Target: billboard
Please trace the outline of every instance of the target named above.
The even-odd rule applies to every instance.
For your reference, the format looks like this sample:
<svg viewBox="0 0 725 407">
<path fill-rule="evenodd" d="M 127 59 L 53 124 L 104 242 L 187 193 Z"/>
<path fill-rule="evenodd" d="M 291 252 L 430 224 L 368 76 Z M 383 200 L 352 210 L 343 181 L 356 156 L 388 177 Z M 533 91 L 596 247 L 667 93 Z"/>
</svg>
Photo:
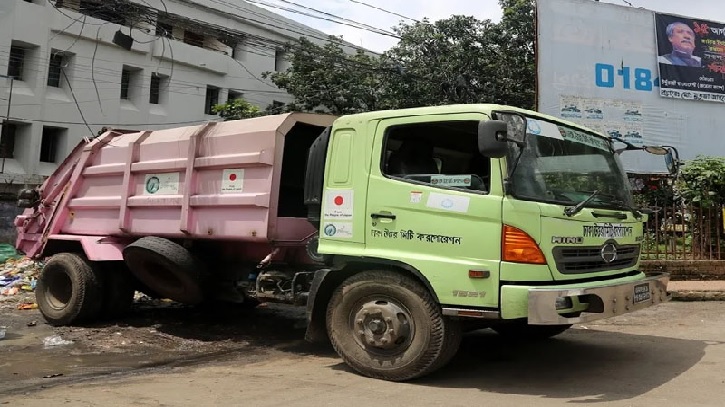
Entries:
<svg viewBox="0 0 725 407">
<path fill-rule="evenodd" d="M 725 103 L 725 24 L 664 14 L 655 13 L 655 21 L 661 96 L 689 100 L 711 101 Z"/>
<path fill-rule="evenodd" d="M 697 154 L 725 156 L 725 114 L 724 94 L 725 76 L 721 70 L 725 45 L 725 25 L 700 19 L 656 13 L 649 10 L 587 0 L 537 0 L 537 110 L 587 126 L 601 133 L 620 137 L 636 145 L 671 145 L 679 149 L 682 160 L 693 159 Z M 662 158 L 641 152 L 626 152 L 622 156 L 626 171 L 636 173 L 667 173 Z M 681 42 L 674 47 L 673 41 Z"/>
</svg>

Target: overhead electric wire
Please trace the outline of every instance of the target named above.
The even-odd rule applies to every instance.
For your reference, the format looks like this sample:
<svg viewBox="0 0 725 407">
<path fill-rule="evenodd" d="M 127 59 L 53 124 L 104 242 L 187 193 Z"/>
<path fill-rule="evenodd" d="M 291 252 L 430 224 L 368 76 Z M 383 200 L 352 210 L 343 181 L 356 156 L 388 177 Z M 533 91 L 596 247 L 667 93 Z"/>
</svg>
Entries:
<svg viewBox="0 0 725 407">
<path fill-rule="evenodd" d="M 385 13 L 393 15 L 398 16 L 405 19 L 417 22 L 421 22 L 419 20 L 400 14 L 399 13 L 387 10 L 380 7 L 369 4 L 363 1 L 355 0 L 349 0 L 350 2 L 366 6 L 373 9 L 376 9 Z"/>
<path fill-rule="evenodd" d="M 304 9 L 313 11 L 333 18 L 319 16 L 289 8 L 279 6 L 262 1 L 256 0 L 244 0 L 253 4 L 260 4 L 268 7 L 306 16 L 313 18 L 331 22 L 337 24 L 344 25 L 382 35 L 400 39 L 399 36 L 389 31 L 353 20 L 345 18 L 296 3 L 291 1 L 283 0 L 279 0 L 279 1 L 297 6 Z"/>
<path fill-rule="evenodd" d="M 95 136 L 94 135 L 93 131 L 90 127 L 76 98 L 75 94 L 68 78 L 63 69 L 61 67 L 60 71 L 63 76 L 65 79 L 70 91 L 81 118 L 83 122 L 88 129 L 91 134 L 91 137 Z"/>
</svg>

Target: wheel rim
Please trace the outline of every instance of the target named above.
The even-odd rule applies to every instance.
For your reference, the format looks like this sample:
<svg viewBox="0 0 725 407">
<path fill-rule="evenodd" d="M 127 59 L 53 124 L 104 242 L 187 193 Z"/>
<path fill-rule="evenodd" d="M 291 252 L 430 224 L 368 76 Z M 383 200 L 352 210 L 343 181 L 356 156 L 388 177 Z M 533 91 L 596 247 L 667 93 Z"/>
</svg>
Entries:
<svg viewBox="0 0 725 407">
<path fill-rule="evenodd" d="M 370 352 L 385 355 L 397 354 L 407 349 L 412 341 L 415 330 L 415 323 L 409 311 L 400 304 L 390 298 L 367 299 L 358 303 L 351 313 L 351 326 L 353 330 L 355 341 L 363 348 Z"/>
<path fill-rule="evenodd" d="M 55 268 L 51 268 L 44 271 L 46 284 L 44 292 L 48 304 L 55 310 L 60 310 L 66 307 L 70 301 L 73 292 L 72 287 L 72 282 L 69 275 L 60 269 Z"/>
</svg>

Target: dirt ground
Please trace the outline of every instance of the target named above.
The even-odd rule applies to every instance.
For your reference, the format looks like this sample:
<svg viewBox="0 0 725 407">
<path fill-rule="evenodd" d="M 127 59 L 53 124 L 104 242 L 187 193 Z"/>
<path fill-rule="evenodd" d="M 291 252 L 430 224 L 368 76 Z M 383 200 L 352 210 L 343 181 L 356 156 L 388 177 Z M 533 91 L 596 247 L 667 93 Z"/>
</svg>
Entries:
<svg viewBox="0 0 725 407">
<path fill-rule="evenodd" d="M 528 344 L 505 343 L 488 330 L 467 334 L 458 354 L 450 364 L 431 376 L 408 383 L 392 383 L 364 378 L 351 371 L 329 347 L 316 347 L 304 342 L 304 311 L 275 305 L 255 310 L 227 309 L 196 309 L 171 306 L 153 308 L 140 304 L 132 317 L 120 322 L 77 328 L 52 328 L 42 323 L 36 311 L 2 310 L 2 321 L 10 321 L 7 337 L 0 342 L 0 402 L 20 406 L 74 405 L 177 406 L 222 405 L 287 406 L 353 405 L 358 406 L 424 406 L 515 405 L 558 406 L 571 403 L 593 403 L 609 406 L 721 406 L 725 385 L 725 302 L 672 302 L 647 310 L 593 324 L 580 325 L 551 341 Z M 54 333 L 75 343 L 46 349 L 41 340 Z M 39 320 L 35 327 L 24 326 L 33 320 Z"/>
<path fill-rule="evenodd" d="M 34 302 L 30 293 L 0 303 L 0 330 L 5 330 L 5 338 L 0 340 L 0 395 L 10 392 L 19 392 L 49 383 L 49 378 L 57 382 L 166 366 L 177 366 L 193 364 L 208 360 L 225 359 L 228 355 L 243 351 L 260 356 L 280 342 L 286 344 L 302 341 L 305 326 L 304 308 L 269 304 L 253 309 L 228 304 L 202 307 L 190 307 L 158 300 L 137 301 L 131 314 L 123 319 L 72 327 L 53 327 L 45 323 L 38 309 L 18 310 L 16 304 Z"/>
</svg>

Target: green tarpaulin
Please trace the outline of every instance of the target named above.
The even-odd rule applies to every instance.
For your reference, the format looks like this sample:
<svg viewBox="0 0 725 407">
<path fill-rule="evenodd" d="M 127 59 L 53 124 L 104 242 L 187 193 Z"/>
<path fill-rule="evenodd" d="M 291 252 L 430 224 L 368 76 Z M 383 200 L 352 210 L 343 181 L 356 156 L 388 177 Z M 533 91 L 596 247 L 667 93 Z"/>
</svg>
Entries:
<svg viewBox="0 0 725 407">
<path fill-rule="evenodd" d="M 0 244 L 0 264 L 1 264 L 7 261 L 8 259 L 19 258 L 21 257 L 17 252 L 13 246 L 8 244 Z"/>
</svg>

